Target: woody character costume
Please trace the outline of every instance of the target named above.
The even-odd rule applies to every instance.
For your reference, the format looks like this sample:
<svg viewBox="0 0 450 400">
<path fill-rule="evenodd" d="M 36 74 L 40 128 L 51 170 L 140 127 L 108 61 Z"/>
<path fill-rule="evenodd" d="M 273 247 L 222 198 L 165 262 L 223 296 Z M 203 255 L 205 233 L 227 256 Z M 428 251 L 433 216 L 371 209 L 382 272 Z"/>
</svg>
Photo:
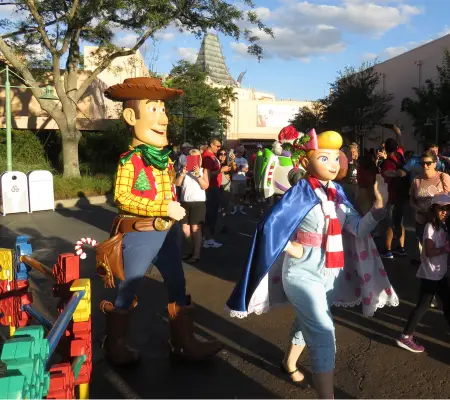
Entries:
<svg viewBox="0 0 450 400">
<path fill-rule="evenodd" d="M 200 342 L 195 337 L 190 296 L 186 295 L 185 279 L 180 255 L 180 228 L 177 222 L 183 218 L 185 211 L 177 201 L 175 187 L 175 173 L 173 163 L 169 158 L 170 150 L 166 149 L 168 120 L 163 102 L 183 94 L 183 90 L 164 88 L 159 79 L 143 77 L 127 79 L 122 83 L 109 87 L 105 92 L 106 98 L 123 103 L 123 117 L 133 135 L 131 149 L 120 157 L 115 181 L 114 200 L 119 212 L 113 223 L 111 238 L 97 247 L 97 270 L 108 287 L 115 287 L 114 278 L 119 278 L 118 294 L 114 303 L 103 301 L 100 306 L 107 318 L 107 333 L 104 348 L 108 361 L 115 365 L 127 365 L 137 362 L 140 358 L 138 351 L 130 347 L 125 340 L 131 312 L 137 305 L 136 291 L 142 278 L 152 263 L 159 269 L 168 292 L 169 302 L 168 307 L 170 326 L 172 355 L 189 360 L 200 360 L 214 355 L 223 347 L 219 341 Z"/>
</svg>

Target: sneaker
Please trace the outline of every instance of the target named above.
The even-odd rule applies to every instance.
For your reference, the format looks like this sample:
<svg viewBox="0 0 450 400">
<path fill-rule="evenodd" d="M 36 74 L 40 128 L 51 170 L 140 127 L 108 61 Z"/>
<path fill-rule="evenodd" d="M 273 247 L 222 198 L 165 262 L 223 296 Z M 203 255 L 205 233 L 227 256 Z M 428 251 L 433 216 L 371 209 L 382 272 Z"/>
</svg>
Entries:
<svg viewBox="0 0 450 400">
<path fill-rule="evenodd" d="M 425 351 L 424 347 L 419 344 L 415 341 L 414 340 L 414 336 L 412 335 L 406 337 L 402 334 L 399 339 L 396 342 L 398 346 L 405 349 L 415 353 L 421 353 Z"/>
<path fill-rule="evenodd" d="M 387 251 L 383 253 L 380 253 L 380 257 L 386 259 L 393 259 L 394 257 L 392 252 L 391 251 Z"/>
<path fill-rule="evenodd" d="M 211 239 L 209 240 L 205 240 L 203 246 L 203 248 L 218 248 L 222 247 L 222 244 L 215 241 L 216 240 Z"/>
<path fill-rule="evenodd" d="M 436 297 L 433 297 L 432 301 L 431 302 L 430 307 L 435 308 L 437 308 L 439 305 L 437 301 Z"/>
<path fill-rule="evenodd" d="M 404 257 L 407 256 L 407 253 L 405 249 L 403 248 L 399 248 L 395 250 L 392 253 L 398 256 Z"/>
</svg>

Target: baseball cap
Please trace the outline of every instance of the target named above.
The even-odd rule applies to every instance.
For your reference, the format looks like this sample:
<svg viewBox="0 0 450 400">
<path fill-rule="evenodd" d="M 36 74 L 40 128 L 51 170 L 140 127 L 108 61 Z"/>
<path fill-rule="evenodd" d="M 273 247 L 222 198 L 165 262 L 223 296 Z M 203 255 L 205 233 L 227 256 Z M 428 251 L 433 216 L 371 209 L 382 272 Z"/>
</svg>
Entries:
<svg viewBox="0 0 450 400">
<path fill-rule="evenodd" d="M 194 146 L 187 142 L 186 142 L 182 144 L 181 148 L 193 148 Z"/>
</svg>

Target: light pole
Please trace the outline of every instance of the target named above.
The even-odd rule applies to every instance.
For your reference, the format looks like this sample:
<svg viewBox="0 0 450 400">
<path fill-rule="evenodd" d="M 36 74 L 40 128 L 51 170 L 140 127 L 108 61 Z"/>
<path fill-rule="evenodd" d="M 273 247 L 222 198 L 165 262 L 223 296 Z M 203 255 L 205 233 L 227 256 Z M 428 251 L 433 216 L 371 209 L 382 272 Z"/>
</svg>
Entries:
<svg viewBox="0 0 450 400">
<path fill-rule="evenodd" d="M 443 123 L 448 124 L 448 117 L 447 115 L 443 115 L 438 108 L 436 108 L 436 112 L 434 124 L 435 126 L 435 137 L 436 145 L 439 145 L 439 121 L 443 119 Z M 427 120 L 424 126 L 433 126 L 433 123 L 431 118 L 427 118 Z"/>
<path fill-rule="evenodd" d="M 16 76 L 25 83 L 27 83 L 24 79 L 9 69 L 9 65 L 6 65 L 6 68 L 0 72 L 0 73 L 5 72 L 6 79 L 5 81 L 5 85 L 0 85 L 0 87 L 5 87 L 5 114 L 6 136 L 7 158 L 7 171 L 12 171 L 12 138 L 11 131 L 12 127 L 11 104 L 11 88 L 37 88 L 39 87 L 27 86 L 11 86 L 9 78 L 9 74 L 10 72 Z M 46 100 L 59 100 L 59 98 L 53 95 L 53 88 L 49 85 L 43 89 L 43 94 L 38 98 Z"/>
</svg>

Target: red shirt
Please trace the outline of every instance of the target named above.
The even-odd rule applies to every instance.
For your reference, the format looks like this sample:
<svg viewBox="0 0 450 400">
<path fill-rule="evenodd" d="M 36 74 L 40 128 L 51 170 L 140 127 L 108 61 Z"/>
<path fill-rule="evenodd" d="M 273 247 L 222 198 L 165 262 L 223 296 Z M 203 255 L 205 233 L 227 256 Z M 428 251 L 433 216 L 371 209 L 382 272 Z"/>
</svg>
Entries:
<svg viewBox="0 0 450 400">
<path fill-rule="evenodd" d="M 215 154 L 208 150 L 205 150 L 202 155 L 202 168 L 208 169 L 212 172 L 220 171 L 221 167 L 220 162 L 217 158 Z M 220 172 L 217 174 L 211 174 L 209 185 L 211 187 L 216 187 L 220 188 L 222 181 L 222 175 Z"/>
<path fill-rule="evenodd" d="M 381 168 L 381 174 L 384 178 L 388 186 L 388 204 L 395 204 L 397 198 L 396 194 L 397 188 L 396 182 L 397 178 L 390 178 L 385 176 L 386 171 L 396 171 L 398 166 L 394 163 L 396 162 L 401 165 L 404 165 L 403 149 L 399 147 L 397 152 L 400 154 L 395 154 L 383 161 Z M 392 158 L 395 162 L 389 159 Z"/>
</svg>

